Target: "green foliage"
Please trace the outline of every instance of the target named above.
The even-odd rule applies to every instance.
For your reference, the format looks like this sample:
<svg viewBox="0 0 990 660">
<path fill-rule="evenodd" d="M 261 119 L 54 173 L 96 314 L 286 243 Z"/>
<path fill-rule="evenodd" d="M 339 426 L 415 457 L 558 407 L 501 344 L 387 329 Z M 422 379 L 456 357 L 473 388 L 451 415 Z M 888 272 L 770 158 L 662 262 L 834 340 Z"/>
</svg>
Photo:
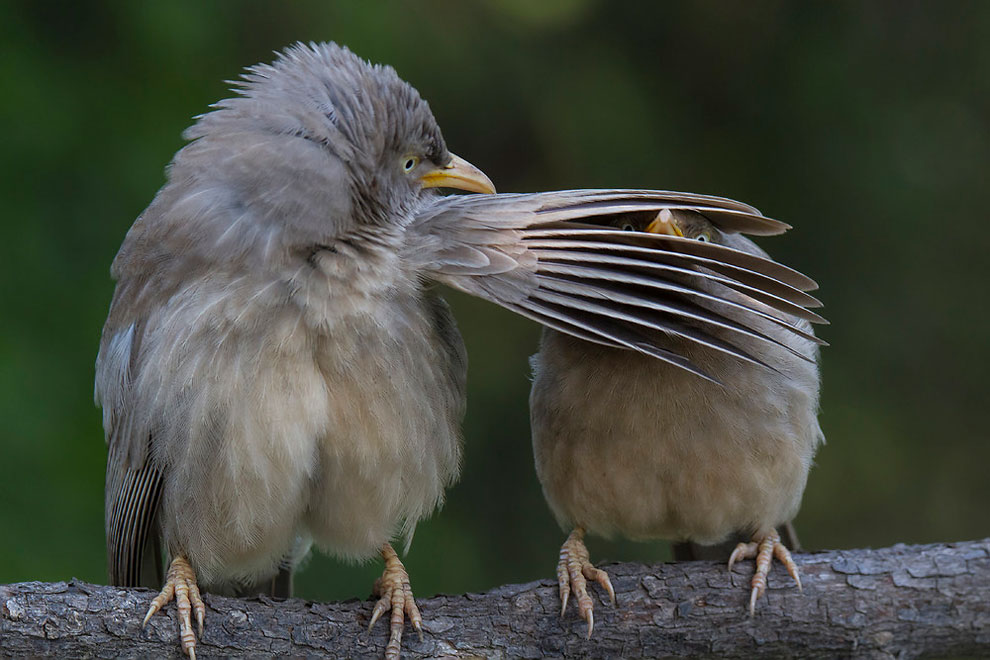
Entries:
<svg viewBox="0 0 990 660">
<path fill-rule="evenodd" d="M 818 278 L 831 325 L 820 332 L 833 346 L 824 350 L 823 426 L 829 439 L 811 476 L 798 526 L 806 547 L 847 547 L 983 537 L 990 533 L 985 370 L 990 361 L 990 313 L 980 290 L 990 279 L 986 217 L 990 202 L 990 4 L 979 2 L 703 2 L 619 3 L 600 0 L 484 2 L 137 2 L 0 3 L 0 123 L 4 128 L 0 181 L 2 208 L 0 363 L 0 583 L 33 579 L 104 579 L 102 498 L 104 450 L 99 412 L 92 405 L 93 362 L 112 289 L 107 269 L 127 229 L 163 182 L 163 171 L 192 116 L 227 94 L 225 80 L 295 40 L 337 40 L 369 59 L 392 64 L 429 99 L 452 149 L 483 168 L 503 191 L 606 186 L 666 188 L 720 194 L 745 200 L 796 227 L 789 235 L 761 241 L 777 258 Z M 420 527 L 407 562 L 417 594 L 481 590 L 499 583 L 551 577 L 562 534 L 544 506 L 529 454 L 527 361 L 539 333 L 533 324 L 458 294 L 450 296 L 472 356 L 464 473 L 443 511 Z M 323 599 L 366 595 L 379 566 L 348 567 L 317 556 L 296 582 L 301 595 Z M 595 560 L 664 559 L 665 546 L 590 540 Z"/>
</svg>

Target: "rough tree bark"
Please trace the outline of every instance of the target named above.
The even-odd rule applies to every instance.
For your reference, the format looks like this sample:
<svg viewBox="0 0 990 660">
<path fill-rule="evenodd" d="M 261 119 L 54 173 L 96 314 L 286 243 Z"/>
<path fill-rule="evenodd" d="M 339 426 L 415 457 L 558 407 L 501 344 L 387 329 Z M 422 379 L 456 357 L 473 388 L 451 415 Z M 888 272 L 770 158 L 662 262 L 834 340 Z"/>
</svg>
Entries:
<svg viewBox="0 0 990 660">
<path fill-rule="evenodd" d="M 421 643 L 409 628 L 403 641 L 404 658 L 451 657 L 528 658 L 553 657 L 842 657 L 909 658 L 924 656 L 990 656 L 990 540 L 921 546 L 899 545 L 886 549 L 831 551 L 796 555 L 805 589 L 801 594 L 778 565 L 770 576 L 770 588 L 751 619 L 746 611 L 751 561 L 729 573 L 714 561 L 651 565 L 619 564 L 608 567 L 619 601 L 613 609 L 596 589 L 596 626 L 590 642 L 572 606 L 561 620 L 556 584 L 549 581 L 502 586 L 484 594 L 442 595 L 420 601 L 425 637 Z M 0 586 L 0 654 L 13 656 L 180 657 L 174 606 L 154 617 L 144 631 L 140 624 L 152 595 L 146 590 L 114 588 L 73 581 L 66 583 L 26 583 Z M 313 603 L 299 600 L 235 599 L 207 595 L 207 630 L 197 649 L 198 657 L 283 655 L 336 658 L 381 656 L 386 638 L 387 616 L 370 634 L 366 629 L 372 602 Z"/>
</svg>

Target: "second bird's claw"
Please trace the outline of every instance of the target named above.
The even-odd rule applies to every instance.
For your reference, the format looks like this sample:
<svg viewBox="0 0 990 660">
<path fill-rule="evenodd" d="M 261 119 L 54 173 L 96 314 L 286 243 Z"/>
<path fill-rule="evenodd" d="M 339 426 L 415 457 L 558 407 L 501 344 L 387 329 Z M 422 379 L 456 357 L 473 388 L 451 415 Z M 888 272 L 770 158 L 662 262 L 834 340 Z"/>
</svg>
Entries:
<svg viewBox="0 0 990 660">
<path fill-rule="evenodd" d="M 390 609 L 390 635 L 385 654 L 386 660 L 398 660 L 400 656 L 401 644 L 404 623 L 406 616 L 422 642 L 423 638 L 421 615 L 415 603 L 407 572 L 395 552 L 389 545 L 382 552 L 385 562 L 384 574 L 374 583 L 373 595 L 380 597 L 373 610 L 369 625 L 369 631 L 383 614 Z"/>
<path fill-rule="evenodd" d="M 754 616 L 756 602 L 763 594 L 767 587 L 767 579 L 774 556 L 783 564 L 792 578 L 796 583 L 799 590 L 803 591 L 798 569 L 788 549 L 781 542 L 779 534 L 775 532 L 768 534 L 754 536 L 754 541 L 747 543 L 739 543 L 729 558 L 728 567 L 730 571 L 736 562 L 743 559 L 756 558 L 756 570 L 752 579 L 749 609 L 750 616 Z"/>
<path fill-rule="evenodd" d="M 615 605 L 615 593 L 607 572 L 593 566 L 588 552 L 583 542 L 583 531 L 576 528 L 561 547 L 557 569 L 558 584 L 561 601 L 561 616 L 564 615 L 571 591 L 574 592 L 580 616 L 588 623 L 587 639 L 591 638 L 594 626 L 594 603 L 587 590 L 587 580 L 596 582 L 609 593 L 610 602 Z"/>
<path fill-rule="evenodd" d="M 193 631 L 191 617 L 194 610 L 197 621 L 199 636 L 204 635 L 205 607 L 196 579 L 195 572 L 185 558 L 177 557 L 172 562 L 167 573 L 165 584 L 160 592 L 152 601 L 142 624 L 143 628 L 153 615 L 174 598 L 176 602 L 180 625 L 180 638 L 182 649 L 191 660 L 195 660 L 196 635 Z"/>
</svg>

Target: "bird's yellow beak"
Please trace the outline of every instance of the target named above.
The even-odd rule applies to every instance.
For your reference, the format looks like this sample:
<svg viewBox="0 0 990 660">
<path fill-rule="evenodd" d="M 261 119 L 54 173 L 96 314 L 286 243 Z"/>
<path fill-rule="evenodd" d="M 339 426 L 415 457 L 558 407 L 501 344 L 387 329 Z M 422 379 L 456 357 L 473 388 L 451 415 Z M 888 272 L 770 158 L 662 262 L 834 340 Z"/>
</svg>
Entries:
<svg viewBox="0 0 990 660">
<path fill-rule="evenodd" d="M 459 156 L 451 154 L 451 160 L 446 166 L 431 170 L 419 177 L 422 187 L 427 188 L 439 187 L 457 189 L 471 192 L 491 194 L 496 192 L 494 185 L 490 179 L 479 169 Z"/>
<path fill-rule="evenodd" d="M 683 237 L 684 235 L 674 218 L 672 212 L 668 209 L 663 209 L 646 228 L 645 231 L 649 233 L 662 234 Z"/>
</svg>

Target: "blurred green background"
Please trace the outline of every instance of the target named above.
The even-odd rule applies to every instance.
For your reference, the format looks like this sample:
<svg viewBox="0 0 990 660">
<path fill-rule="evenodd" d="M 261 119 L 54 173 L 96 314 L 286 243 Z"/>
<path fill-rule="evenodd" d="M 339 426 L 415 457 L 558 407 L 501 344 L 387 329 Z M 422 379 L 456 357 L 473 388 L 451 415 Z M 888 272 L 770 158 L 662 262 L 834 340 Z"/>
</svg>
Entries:
<svg viewBox="0 0 990 660">
<path fill-rule="evenodd" d="M 0 280 L 0 581 L 104 579 L 102 492 L 105 453 L 99 413 L 92 403 L 93 362 L 113 286 L 107 269 L 127 229 L 164 181 L 163 172 L 192 117 L 223 96 L 242 68 L 297 40 L 337 40 L 373 61 L 390 63 L 429 100 L 452 149 L 486 171 L 503 192 L 614 186 L 676 189 L 737 197 L 796 227 L 787 235 L 761 241 L 777 258 L 818 278 L 831 326 L 824 328 L 822 423 L 828 439 L 813 470 L 797 525 L 805 547 L 830 548 L 969 539 L 990 536 L 990 444 L 987 437 L 990 314 L 983 289 L 990 281 L 990 122 L 990 2 L 702 2 L 624 3 L 589 0 L 474 2 L 119 2 L 0 2 L 0 123 L 2 127 Z M 471 358 L 464 472 L 442 512 L 420 525 L 407 562 L 417 595 L 483 590 L 501 583 L 552 577 L 562 534 L 547 511 L 532 466 L 528 425 L 528 357 L 535 349 L 538 327 L 503 310 L 450 294 Z M 348 566 L 317 556 L 296 580 L 299 595 L 323 599 L 366 596 L 381 565 Z M 667 559 L 667 546 L 590 540 L 595 561 Z"/>
</svg>

